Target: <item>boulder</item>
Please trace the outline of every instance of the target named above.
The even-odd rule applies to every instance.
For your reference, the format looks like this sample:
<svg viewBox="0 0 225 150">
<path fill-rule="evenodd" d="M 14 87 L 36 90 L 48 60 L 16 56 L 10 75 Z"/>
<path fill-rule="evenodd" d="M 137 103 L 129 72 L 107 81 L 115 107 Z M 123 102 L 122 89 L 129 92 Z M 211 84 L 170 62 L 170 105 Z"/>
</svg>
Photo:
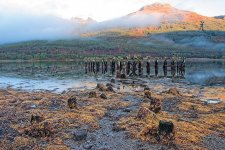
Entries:
<svg viewBox="0 0 225 150">
<path fill-rule="evenodd" d="M 154 113 L 147 108 L 145 107 L 140 107 L 140 108 L 136 117 L 136 118 L 141 119 L 145 119 L 149 117 L 153 119 L 157 119 L 155 113 Z"/>
<path fill-rule="evenodd" d="M 97 84 L 97 89 L 99 89 L 101 91 L 106 91 L 107 89 L 107 88 L 104 84 L 100 83 Z"/>
<path fill-rule="evenodd" d="M 169 121 L 162 121 L 162 119 L 159 123 L 158 129 L 158 133 L 160 141 L 160 143 L 162 143 L 168 145 L 173 145 L 175 142 L 175 128 L 173 123 Z"/>
<path fill-rule="evenodd" d="M 89 94 L 89 98 L 97 98 L 97 93 L 95 91 L 91 91 Z"/>
<path fill-rule="evenodd" d="M 67 100 L 68 106 L 70 109 L 73 109 L 77 107 L 77 100 L 75 96 L 72 96 Z"/>
<path fill-rule="evenodd" d="M 159 134 L 169 134 L 174 132 L 174 124 L 172 122 L 168 121 L 164 121 L 160 120 L 158 130 L 159 130 Z"/>
<path fill-rule="evenodd" d="M 155 113 L 159 113 L 161 111 L 162 107 L 161 101 L 159 99 L 155 98 L 151 98 L 150 105 L 149 109 Z"/>
<path fill-rule="evenodd" d="M 107 99 L 107 96 L 103 93 L 99 96 L 103 99 Z"/>
<path fill-rule="evenodd" d="M 107 91 L 115 93 L 114 89 L 112 88 L 114 87 L 108 86 L 107 89 Z"/>
<path fill-rule="evenodd" d="M 87 137 L 87 130 L 82 129 L 80 130 L 73 131 L 73 139 L 76 141 L 81 141 L 86 139 Z"/>
</svg>

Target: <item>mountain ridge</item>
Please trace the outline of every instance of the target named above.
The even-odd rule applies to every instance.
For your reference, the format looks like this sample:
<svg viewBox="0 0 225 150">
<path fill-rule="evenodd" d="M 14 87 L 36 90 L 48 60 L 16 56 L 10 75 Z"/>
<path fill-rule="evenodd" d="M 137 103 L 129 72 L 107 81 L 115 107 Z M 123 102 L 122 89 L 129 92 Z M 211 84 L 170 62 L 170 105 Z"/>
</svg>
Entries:
<svg viewBox="0 0 225 150">
<path fill-rule="evenodd" d="M 175 8 L 168 4 L 155 3 L 151 5 L 147 5 L 138 10 L 127 15 L 113 20 L 101 22 L 102 23 L 96 23 L 95 26 L 104 26 L 98 30 L 86 30 L 87 32 L 82 34 L 82 36 L 96 36 L 101 35 L 106 36 L 112 33 L 118 33 L 122 35 L 139 36 L 144 36 L 150 33 L 159 32 L 169 32 L 173 31 L 200 30 L 200 22 L 204 20 L 204 26 L 205 30 L 218 30 L 225 31 L 225 20 L 221 19 L 217 19 L 213 17 L 209 17 L 198 14 L 195 12 L 183 10 Z M 109 26 L 108 28 L 105 26 Z M 115 24 L 113 25 L 110 24 Z"/>
</svg>

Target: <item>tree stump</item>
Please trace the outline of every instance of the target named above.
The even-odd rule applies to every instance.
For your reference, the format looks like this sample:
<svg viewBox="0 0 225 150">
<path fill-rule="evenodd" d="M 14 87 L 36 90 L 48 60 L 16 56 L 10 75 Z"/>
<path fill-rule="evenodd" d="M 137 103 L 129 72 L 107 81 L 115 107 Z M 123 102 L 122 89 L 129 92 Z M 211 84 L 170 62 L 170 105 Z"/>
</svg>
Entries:
<svg viewBox="0 0 225 150">
<path fill-rule="evenodd" d="M 75 96 L 71 96 L 68 100 L 67 103 L 68 101 L 68 107 L 71 109 L 73 109 L 77 107 L 77 100 Z"/>
</svg>

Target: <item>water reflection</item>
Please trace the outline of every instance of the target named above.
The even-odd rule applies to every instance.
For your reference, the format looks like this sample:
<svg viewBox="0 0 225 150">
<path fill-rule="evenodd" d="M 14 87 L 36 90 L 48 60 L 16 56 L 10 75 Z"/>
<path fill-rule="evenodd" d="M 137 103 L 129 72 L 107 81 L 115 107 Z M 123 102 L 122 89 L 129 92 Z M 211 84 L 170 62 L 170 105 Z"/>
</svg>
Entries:
<svg viewBox="0 0 225 150">
<path fill-rule="evenodd" d="M 81 62 L 37 62 L 33 63 L 27 62 L 25 63 L 0 63 L 0 87 L 6 87 L 10 86 L 14 88 L 30 90 L 36 90 L 41 89 L 54 91 L 61 92 L 64 90 L 71 88 L 78 88 L 82 89 L 87 88 L 94 87 L 97 80 L 105 81 L 113 76 L 109 71 L 105 74 L 103 76 L 100 69 L 99 74 L 85 74 L 85 63 Z M 186 67 L 185 82 L 204 85 L 214 85 L 214 81 L 218 85 L 225 85 L 225 61 L 211 61 L 209 62 L 187 62 Z M 159 73 L 163 74 L 163 68 L 159 68 Z M 154 74 L 154 69 L 151 69 L 150 74 Z"/>
</svg>

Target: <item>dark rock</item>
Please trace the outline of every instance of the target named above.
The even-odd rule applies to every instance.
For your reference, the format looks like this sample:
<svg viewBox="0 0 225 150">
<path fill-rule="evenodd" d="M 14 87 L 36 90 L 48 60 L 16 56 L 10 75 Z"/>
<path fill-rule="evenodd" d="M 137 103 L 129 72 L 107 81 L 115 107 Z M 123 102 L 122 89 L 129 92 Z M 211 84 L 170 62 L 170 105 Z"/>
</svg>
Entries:
<svg viewBox="0 0 225 150">
<path fill-rule="evenodd" d="M 151 99 L 151 92 L 149 91 L 145 91 L 145 97 L 148 97 L 146 98 Z"/>
<path fill-rule="evenodd" d="M 151 117 L 153 119 L 157 119 L 155 114 L 147 108 L 145 107 L 140 107 L 139 112 L 138 110 L 137 118 L 140 119 L 146 119 L 147 117 Z"/>
<path fill-rule="evenodd" d="M 150 91 L 150 88 L 148 87 L 144 87 L 144 91 Z"/>
<path fill-rule="evenodd" d="M 67 103 L 68 101 L 68 107 L 71 109 L 73 109 L 77 107 L 77 100 L 75 96 L 71 96 L 68 100 Z"/>
<path fill-rule="evenodd" d="M 103 93 L 99 96 L 103 99 L 107 99 L 107 96 Z"/>
<path fill-rule="evenodd" d="M 120 77 L 122 79 L 126 79 L 126 74 L 121 74 Z"/>
<path fill-rule="evenodd" d="M 115 79 L 111 79 L 111 83 L 115 83 L 117 81 Z"/>
<path fill-rule="evenodd" d="M 107 88 L 104 84 L 98 83 L 97 85 L 97 89 L 99 89 L 101 91 L 106 91 L 107 89 Z"/>
<path fill-rule="evenodd" d="M 114 86 L 110 83 L 107 83 L 106 86 L 109 87 L 109 86 L 113 87 Z"/>
<path fill-rule="evenodd" d="M 115 93 L 114 89 L 112 88 L 114 87 L 109 86 L 107 89 L 107 91 L 114 92 Z"/>
<path fill-rule="evenodd" d="M 158 131 L 159 139 L 161 143 L 168 145 L 174 145 L 175 143 L 175 137 L 174 124 L 171 122 L 165 121 L 161 121 L 159 122 Z"/>
<path fill-rule="evenodd" d="M 151 98 L 150 105 L 149 109 L 154 112 L 157 113 L 159 113 L 161 111 L 162 107 L 161 101 L 159 99 L 155 98 Z"/>
<path fill-rule="evenodd" d="M 122 111 L 124 112 L 131 112 L 132 110 L 128 108 L 127 108 Z"/>
<path fill-rule="evenodd" d="M 97 98 L 97 93 L 95 91 L 91 91 L 89 94 L 89 98 Z"/>
<path fill-rule="evenodd" d="M 43 117 L 36 115 L 32 115 L 30 121 L 30 123 L 34 123 L 34 122 L 38 123 L 43 121 L 45 119 Z"/>
<path fill-rule="evenodd" d="M 83 129 L 81 130 L 77 130 L 73 132 L 73 137 L 74 135 L 73 139 L 76 141 L 81 141 L 86 139 L 87 137 L 87 131 Z"/>
<path fill-rule="evenodd" d="M 93 144 L 89 143 L 91 144 L 88 143 L 86 144 L 84 144 L 83 147 L 85 149 L 91 149 L 93 146 Z"/>
<path fill-rule="evenodd" d="M 161 120 L 159 123 L 159 134 L 165 133 L 163 134 L 169 134 L 174 132 L 174 124 L 172 122 L 164 121 Z"/>
<path fill-rule="evenodd" d="M 51 102 L 51 104 L 48 108 L 51 110 L 58 110 L 62 109 L 63 101 L 58 99 L 52 99 Z"/>
</svg>

